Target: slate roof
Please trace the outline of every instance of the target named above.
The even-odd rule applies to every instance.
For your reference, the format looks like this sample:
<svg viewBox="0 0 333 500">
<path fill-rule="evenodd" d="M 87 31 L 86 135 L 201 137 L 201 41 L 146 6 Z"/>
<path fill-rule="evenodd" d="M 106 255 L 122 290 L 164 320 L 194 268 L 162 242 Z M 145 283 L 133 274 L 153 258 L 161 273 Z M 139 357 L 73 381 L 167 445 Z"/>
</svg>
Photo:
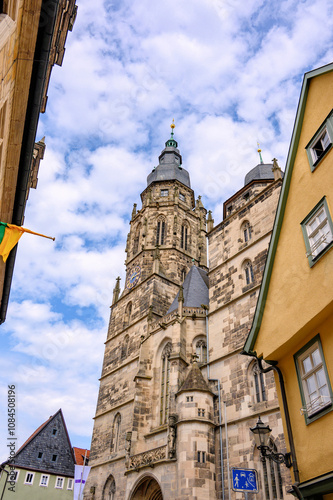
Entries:
<svg viewBox="0 0 333 500">
<path fill-rule="evenodd" d="M 190 188 L 190 177 L 188 171 L 181 166 L 182 160 L 178 147 L 178 143 L 172 138 L 165 143 L 166 146 L 159 156 L 159 165 L 153 169 L 153 171 L 147 176 L 147 186 L 156 181 L 177 180 L 186 186 Z"/>
<path fill-rule="evenodd" d="M 254 180 L 274 180 L 274 174 L 272 170 L 273 166 L 273 164 L 263 164 L 261 163 L 257 165 L 246 174 L 244 182 L 244 186 L 248 184 Z"/>
<path fill-rule="evenodd" d="M 209 388 L 196 361 L 194 361 L 190 370 L 183 384 L 177 394 L 184 392 L 200 391 L 207 392 L 213 392 Z"/>
<path fill-rule="evenodd" d="M 60 408 L 56 413 L 35 430 L 20 448 L 12 459 L 8 460 L 8 463 L 15 463 L 15 466 L 29 470 L 33 470 L 72 477 L 74 474 L 74 456 L 63 415 Z"/>
<path fill-rule="evenodd" d="M 202 304 L 209 305 L 208 280 L 207 272 L 203 269 L 193 265 L 187 275 L 184 281 L 183 285 L 184 307 L 201 307 Z M 174 300 L 166 314 L 168 314 L 178 309 L 178 303 L 179 291 Z"/>
</svg>

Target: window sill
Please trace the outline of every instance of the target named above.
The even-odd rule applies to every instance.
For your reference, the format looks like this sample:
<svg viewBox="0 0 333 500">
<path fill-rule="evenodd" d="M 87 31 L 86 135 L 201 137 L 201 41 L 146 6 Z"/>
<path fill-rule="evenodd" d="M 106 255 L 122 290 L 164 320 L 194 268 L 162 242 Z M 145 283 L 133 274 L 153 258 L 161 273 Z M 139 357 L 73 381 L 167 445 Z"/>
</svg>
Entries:
<svg viewBox="0 0 333 500">
<path fill-rule="evenodd" d="M 320 408 L 309 415 L 305 414 L 306 425 L 308 425 L 312 423 L 318 419 L 322 417 L 333 410 L 333 407 L 332 402 L 327 403 L 329 404 L 324 405 Z"/>
<path fill-rule="evenodd" d="M 332 147 L 332 143 L 330 143 L 327 147 L 322 153 L 318 159 L 312 164 L 312 171 L 314 171 L 318 165 L 330 150 Z"/>
<path fill-rule="evenodd" d="M 333 244 L 333 239 L 324 249 L 319 252 L 319 254 L 312 258 L 311 255 L 309 258 L 308 256 L 310 268 L 311 267 L 313 267 L 324 254 L 332 248 Z"/>
</svg>

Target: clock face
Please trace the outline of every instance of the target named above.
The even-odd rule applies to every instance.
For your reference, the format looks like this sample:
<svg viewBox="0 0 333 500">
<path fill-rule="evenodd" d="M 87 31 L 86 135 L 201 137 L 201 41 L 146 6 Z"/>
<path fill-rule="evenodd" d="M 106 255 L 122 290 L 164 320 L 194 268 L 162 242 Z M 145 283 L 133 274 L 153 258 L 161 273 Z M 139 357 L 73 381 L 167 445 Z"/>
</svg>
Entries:
<svg viewBox="0 0 333 500">
<path fill-rule="evenodd" d="M 141 274 L 141 270 L 140 266 L 135 266 L 129 273 L 129 274 L 126 281 L 126 288 L 130 290 L 131 289 L 137 284 L 140 278 Z"/>
</svg>

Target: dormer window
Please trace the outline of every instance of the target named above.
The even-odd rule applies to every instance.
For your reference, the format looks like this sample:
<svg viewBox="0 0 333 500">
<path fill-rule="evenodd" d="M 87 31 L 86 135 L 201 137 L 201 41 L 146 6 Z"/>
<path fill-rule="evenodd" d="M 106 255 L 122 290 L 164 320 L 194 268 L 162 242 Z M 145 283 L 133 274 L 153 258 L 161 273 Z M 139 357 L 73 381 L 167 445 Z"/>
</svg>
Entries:
<svg viewBox="0 0 333 500">
<path fill-rule="evenodd" d="M 161 197 L 167 197 L 169 193 L 169 190 L 167 189 L 161 189 L 160 194 Z"/>
</svg>

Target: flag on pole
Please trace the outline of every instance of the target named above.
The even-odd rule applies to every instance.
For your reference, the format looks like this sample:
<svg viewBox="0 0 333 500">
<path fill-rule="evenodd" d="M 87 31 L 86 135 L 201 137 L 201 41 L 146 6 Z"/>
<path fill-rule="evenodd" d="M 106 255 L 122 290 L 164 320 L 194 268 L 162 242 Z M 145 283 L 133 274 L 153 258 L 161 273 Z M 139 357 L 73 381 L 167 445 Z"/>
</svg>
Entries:
<svg viewBox="0 0 333 500">
<path fill-rule="evenodd" d="M 89 473 L 91 468 L 91 467 L 87 466 L 75 465 L 74 487 L 74 500 L 82 500 L 83 496 L 84 487 Z"/>
<path fill-rule="evenodd" d="M 7 259 L 9 254 L 12 249 L 17 243 L 24 232 L 36 235 L 50 239 L 55 240 L 55 238 L 38 233 L 30 230 L 23 227 L 7 223 L 0 222 L 0 255 L 5 263 Z"/>
</svg>

